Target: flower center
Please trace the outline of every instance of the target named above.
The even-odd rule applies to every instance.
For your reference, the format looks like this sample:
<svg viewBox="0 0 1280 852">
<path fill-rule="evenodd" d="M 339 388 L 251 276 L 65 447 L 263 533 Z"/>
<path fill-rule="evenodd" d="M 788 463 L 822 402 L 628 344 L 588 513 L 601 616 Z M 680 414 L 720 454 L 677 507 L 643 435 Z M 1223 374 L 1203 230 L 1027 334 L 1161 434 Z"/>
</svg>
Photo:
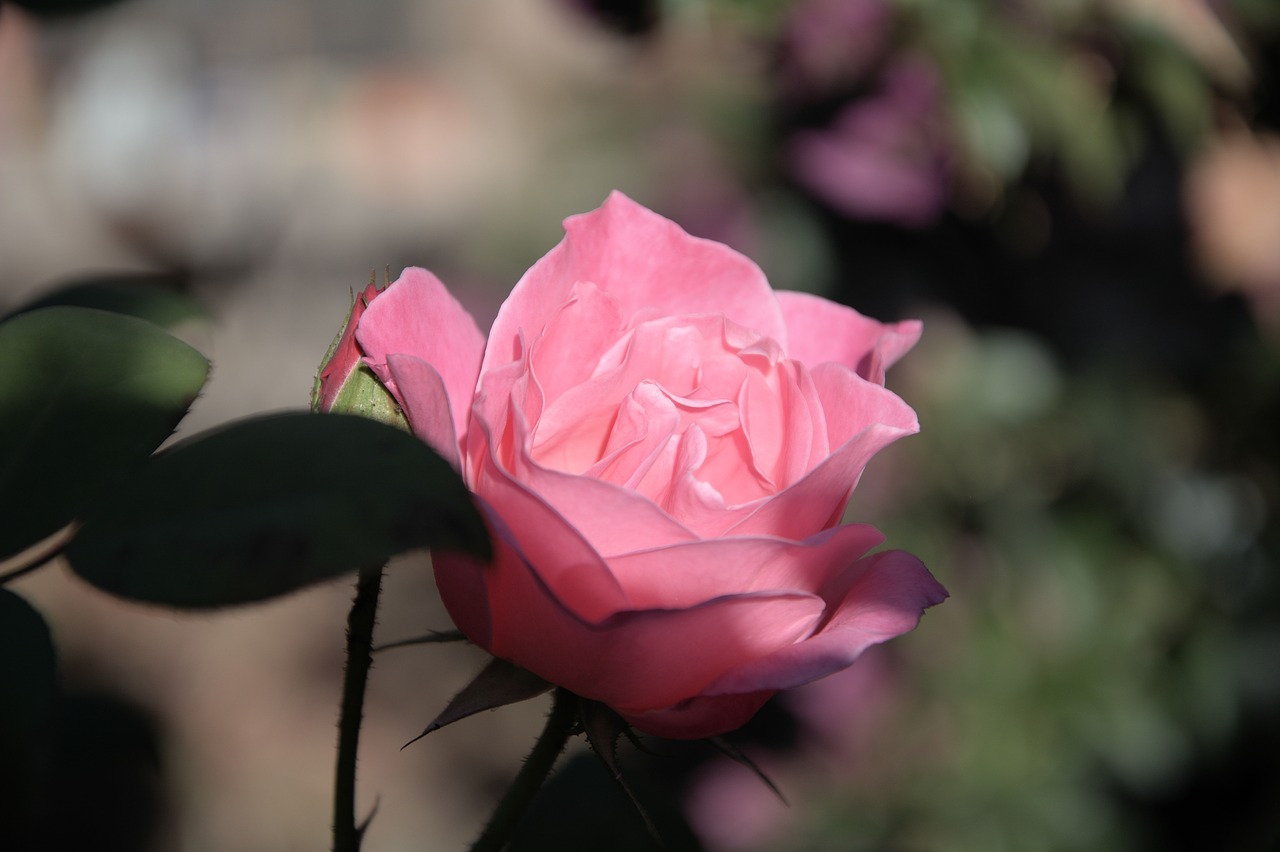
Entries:
<svg viewBox="0 0 1280 852">
<path fill-rule="evenodd" d="M 695 500 L 705 506 L 738 505 L 776 493 L 805 471 L 795 469 L 793 448 L 800 445 L 807 469 L 812 435 L 794 434 L 797 419 L 788 412 L 795 398 L 794 381 L 804 368 L 784 357 L 777 342 L 716 315 L 657 319 L 637 324 L 585 368 L 583 380 L 544 402 L 533 430 L 530 450 L 533 459 L 544 466 L 609 481 L 640 492 L 679 517 L 684 501 Z"/>
</svg>

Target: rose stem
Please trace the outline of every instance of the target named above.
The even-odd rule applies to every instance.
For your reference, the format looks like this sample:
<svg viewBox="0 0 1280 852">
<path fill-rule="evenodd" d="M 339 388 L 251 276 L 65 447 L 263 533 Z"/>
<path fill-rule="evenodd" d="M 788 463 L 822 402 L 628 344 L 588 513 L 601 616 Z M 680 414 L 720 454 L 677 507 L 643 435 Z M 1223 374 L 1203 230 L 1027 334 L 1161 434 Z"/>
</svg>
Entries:
<svg viewBox="0 0 1280 852">
<path fill-rule="evenodd" d="M 357 826 L 355 812 L 356 763 L 365 692 L 372 660 L 372 638 L 384 567 L 380 566 L 361 569 L 357 576 L 355 596 L 348 616 L 346 661 L 339 721 L 339 733 L 334 793 L 333 852 L 359 852 L 365 825 Z"/>
<path fill-rule="evenodd" d="M 519 822 L 547 777 L 564 748 L 577 723 L 577 697 L 563 689 L 556 689 L 551 710 L 544 728 L 518 774 L 504 794 L 481 834 L 471 846 L 470 852 L 497 852 L 506 846 Z"/>
</svg>

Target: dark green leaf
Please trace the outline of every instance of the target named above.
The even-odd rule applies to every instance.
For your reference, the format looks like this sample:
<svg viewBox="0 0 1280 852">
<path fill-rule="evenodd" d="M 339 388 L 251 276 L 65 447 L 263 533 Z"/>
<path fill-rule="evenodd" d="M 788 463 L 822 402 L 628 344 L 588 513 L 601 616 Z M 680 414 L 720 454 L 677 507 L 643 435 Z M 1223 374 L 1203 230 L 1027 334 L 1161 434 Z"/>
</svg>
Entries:
<svg viewBox="0 0 1280 852">
<path fill-rule="evenodd" d="M 424 443 L 398 429 L 352 415 L 287 413 L 247 419 L 178 444 L 152 458 L 133 478 L 91 508 L 67 555 L 74 570 L 97 587 L 125 597 L 174 607 L 205 608 L 236 605 L 270 598 L 386 560 L 399 552 L 421 547 L 457 548 L 488 558 L 489 536 L 467 490 L 453 469 Z"/>
<path fill-rule="evenodd" d="M 184 281 L 172 275 L 157 273 L 132 273 L 106 274 L 75 279 L 18 308 L 11 316 L 48 307 L 69 306 L 92 308 L 132 316 L 149 321 L 164 328 L 171 328 L 184 321 L 206 318 L 206 314 L 202 306 L 181 290 Z"/>
<path fill-rule="evenodd" d="M 445 708 L 426 728 L 423 732 L 406 746 L 447 725 L 477 713 L 536 697 L 550 690 L 552 685 L 530 672 L 502 659 L 494 658 L 478 673 L 476 677 L 452 698 Z"/>
<path fill-rule="evenodd" d="M 0 519 L 0 559 L 9 556 L 52 534 L 79 515 L 89 500 L 111 479 L 141 463 L 167 438 L 187 411 L 207 377 L 208 363 L 198 352 L 147 321 L 114 313 L 78 307 L 53 307 L 21 314 L 0 324 Z"/>
</svg>

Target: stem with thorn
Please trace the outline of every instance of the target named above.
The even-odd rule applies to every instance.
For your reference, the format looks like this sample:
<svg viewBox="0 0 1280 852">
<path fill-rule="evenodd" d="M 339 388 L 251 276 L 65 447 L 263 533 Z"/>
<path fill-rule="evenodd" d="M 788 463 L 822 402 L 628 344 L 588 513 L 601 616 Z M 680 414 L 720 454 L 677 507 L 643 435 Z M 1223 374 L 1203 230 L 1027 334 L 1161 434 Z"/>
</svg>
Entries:
<svg viewBox="0 0 1280 852">
<path fill-rule="evenodd" d="M 551 771 L 578 723 L 578 698 L 560 687 L 554 691 L 553 705 L 543 730 L 516 777 L 508 788 L 481 834 L 472 845 L 470 852 L 498 852 L 506 846 L 533 799 Z"/>
<path fill-rule="evenodd" d="M 365 691 L 372 662 L 372 638 L 384 569 L 380 566 L 360 570 L 357 577 L 356 592 L 348 617 L 346 663 L 340 711 L 338 748 L 334 791 L 333 820 L 333 852 L 359 852 L 367 821 L 357 826 L 355 812 L 356 765 Z"/>
</svg>

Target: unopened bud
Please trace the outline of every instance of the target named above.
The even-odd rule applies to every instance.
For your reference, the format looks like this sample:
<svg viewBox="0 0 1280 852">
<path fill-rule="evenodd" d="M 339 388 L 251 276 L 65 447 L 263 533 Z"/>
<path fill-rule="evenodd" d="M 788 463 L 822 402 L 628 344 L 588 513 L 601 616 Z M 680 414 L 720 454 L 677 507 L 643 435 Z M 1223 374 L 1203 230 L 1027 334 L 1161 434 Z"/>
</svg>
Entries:
<svg viewBox="0 0 1280 852">
<path fill-rule="evenodd" d="M 372 280 L 366 289 L 355 297 L 347 320 L 331 345 L 317 374 L 312 393 L 312 410 L 321 412 L 351 413 L 377 420 L 408 430 L 407 420 L 392 395 L 375 375 L 362 361 L 363 354 L 355 338 L 358 322 L 368 304 L 382 292 Z"/>
</svg>

